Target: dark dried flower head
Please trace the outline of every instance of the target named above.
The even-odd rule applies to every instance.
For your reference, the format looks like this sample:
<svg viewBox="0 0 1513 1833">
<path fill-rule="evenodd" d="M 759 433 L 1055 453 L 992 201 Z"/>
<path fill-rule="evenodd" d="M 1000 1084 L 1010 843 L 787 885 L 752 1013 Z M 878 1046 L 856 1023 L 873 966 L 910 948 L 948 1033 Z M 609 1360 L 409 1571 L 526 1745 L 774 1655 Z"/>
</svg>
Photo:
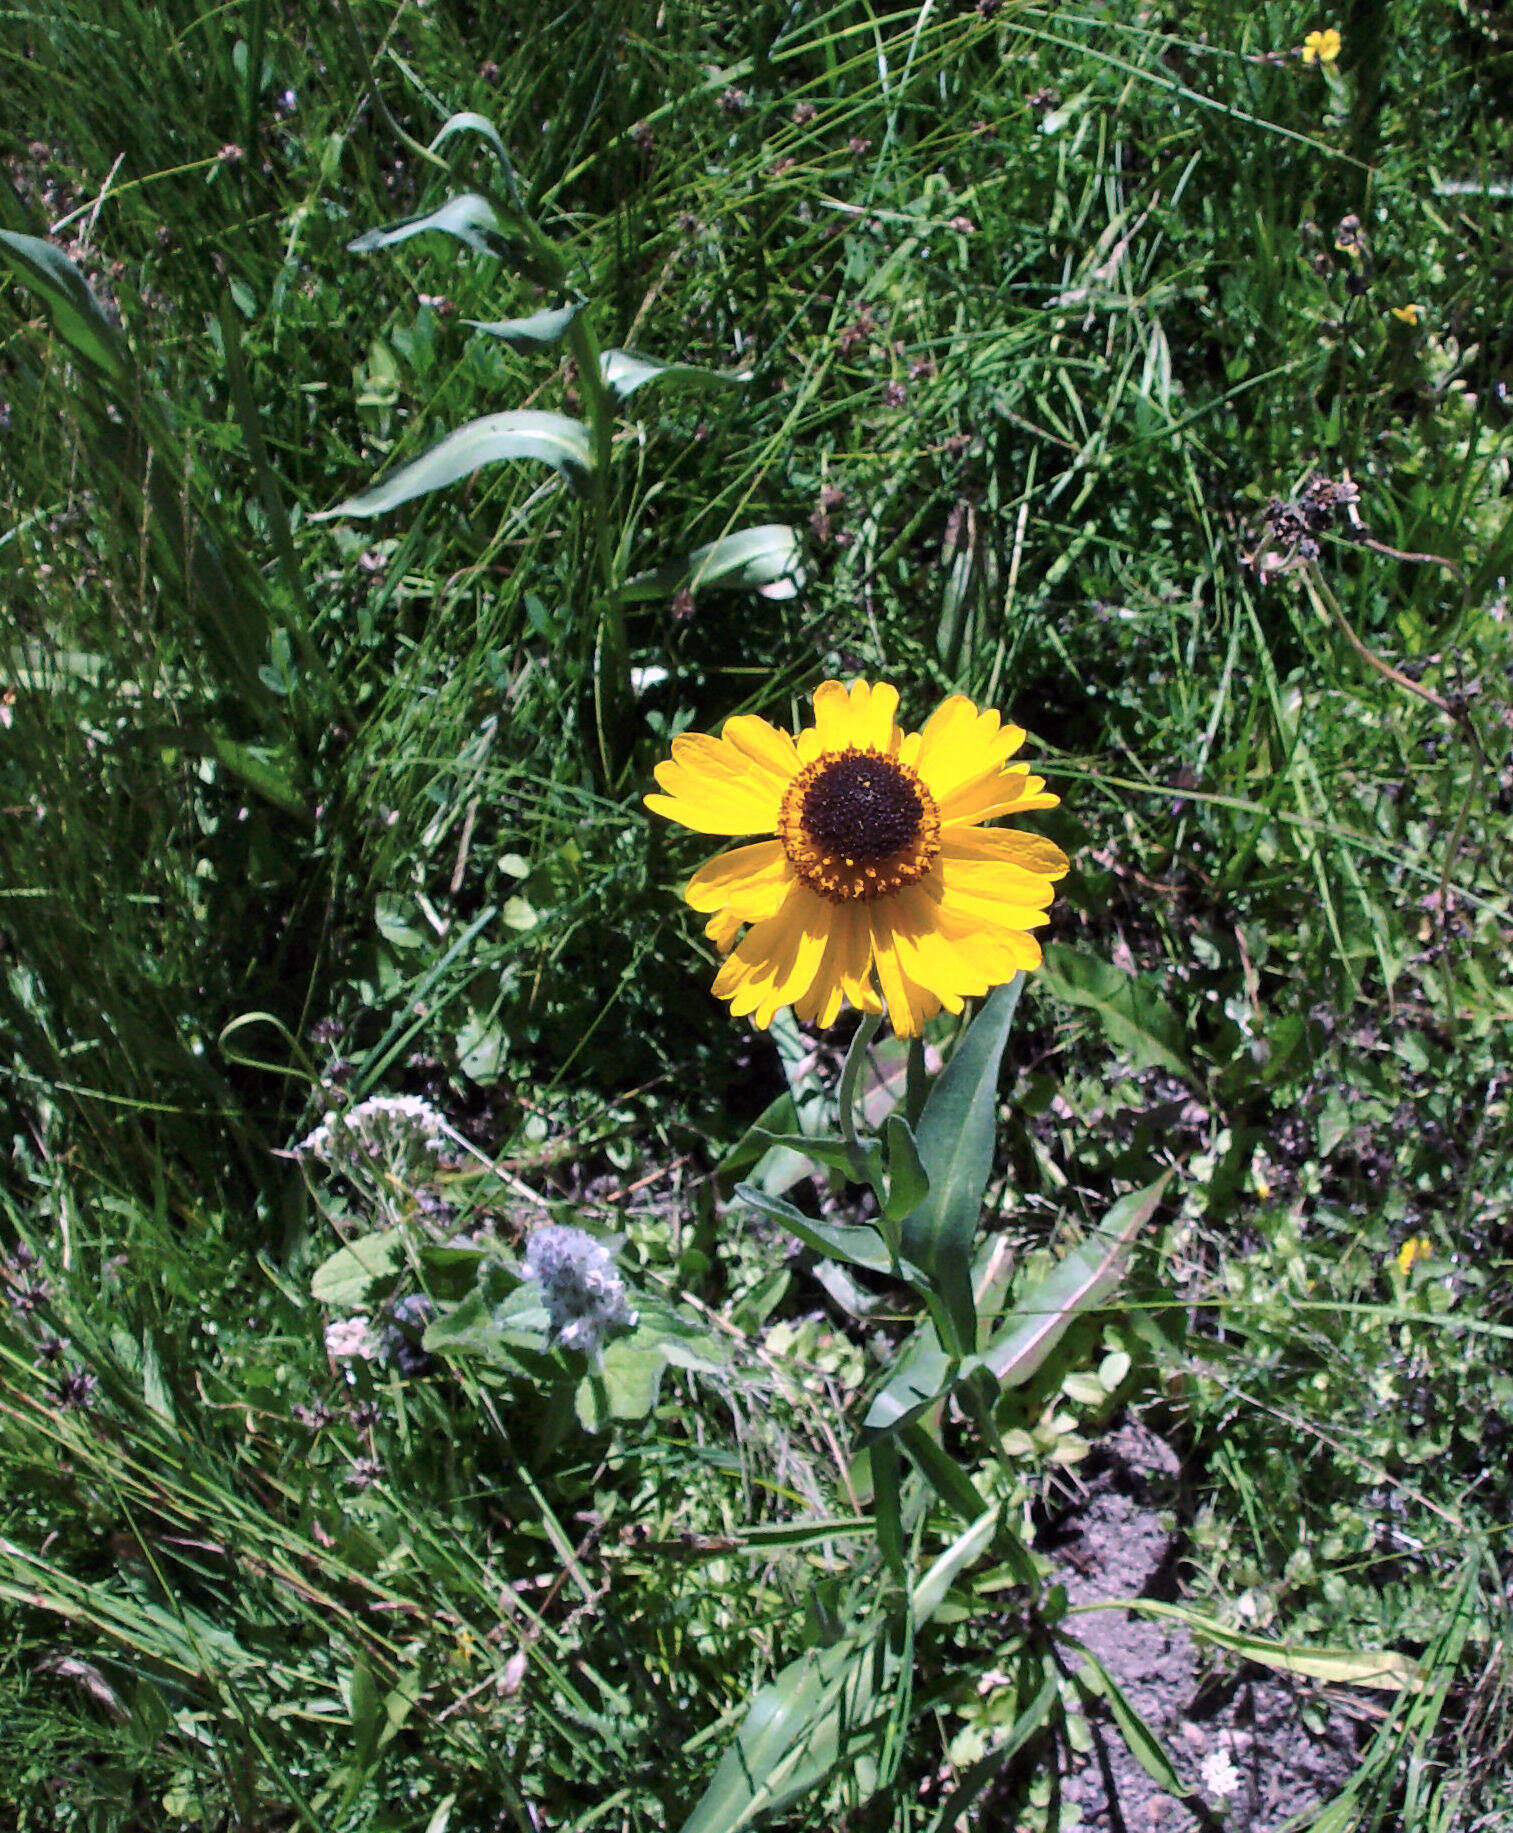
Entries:
<svg viewBox="0 0 1513 1833">
<path fill-rule="evenodd" d="M 696 604 L 693 593 L 686 587 L 679 589 L 671 601 L 669 611 L 674 620 L 680 622 L 688 622 L 695 616 Z"/>
<path fill-rule="evenodd" d="M 65 1345 L 61 1338 L 47 1332 L 35 1344 L 35 1352 L 39 1360 L 45 1364 L 51 1364 L 59 1360 L 65 1352 Z"/>
<path fill-rule="evenodd" d="M 362 1457 L 355 1460 L 347 1474 L 347 1481 L 350 1486 L 359 1489 L 365 1489 L 380 1481 L 384 1473 L 380 1460 L 372 1457 Z"/>
<path fill-rule="evenodd" d="M 628 131 L 628 138 L 642 154 L 649 155 L 655 148 L 655 133 L 650 124 L 643 120 L 635 123 Z"/>
<path fill-rule="evenodd" d="M 792 116 L 793 124 L 799 126 L 807 125 L 815 119 L 817 112 L 816 105 L 809 101 L 800 101 L 795 105 Z"/>
<path fill-rule="evenodd" d="M 718 100 L 718 105 L 722 112 L 733 115 L 743 112 L 749 105 L 749 95 L 744 91 L 736 87 L 731 87 L 722 92 Z"/>
<path fill-rule="evenodd" d="M 378 1402 L 370 1397 L 356 1402 L 348 1409 L 348 1419 L 354 1429 L 360 1432 L 369 1432 L 378 1424 L 382 1416 L 382 1408 Z"/>
<path fill-rule="evenodd" d="M 91 1405 L 99 1380 L 93 1373 L 83 1369 L 66 1370 L 54 1383 L 54 1394 L 58 1405 L 65 1408 L 85 1409 Z"/>
<path fill-rule="evenodd" d="M 51 1295 L 51 1288 L 46 1280 L 38 1280 L 34 1283 L 22 1284 L 14 1288 L 10 1296 L 10 1301 L 15 1311 L 24 1316 L 33 1315 L 48 1303 Z"/>
<path fill-rule="evenodd" d="M 322 1430 L 331 1424 L 335 1417 L 333 1409 L 323 1400 L 318 1399 L 308 1404 L 297 1404 L 293 1409 L 293 1416 L 297 1422 L 312 1434 Z"/>
<path fill-rule="evenodd" d="M 854 135 L 847 141 L 847 151 L 854 157 L 861 157 L 870 151 L 873 143 L 869 137 L 861 135 Z"/>
<path fill-rule="evenodd" d="M 903 382 L 896 380 L 889 381 L 884 390 L 884 403 L 891 408 L 898 408 L 903 406 L 907 398 L 907 388 Z"/>
</svg>

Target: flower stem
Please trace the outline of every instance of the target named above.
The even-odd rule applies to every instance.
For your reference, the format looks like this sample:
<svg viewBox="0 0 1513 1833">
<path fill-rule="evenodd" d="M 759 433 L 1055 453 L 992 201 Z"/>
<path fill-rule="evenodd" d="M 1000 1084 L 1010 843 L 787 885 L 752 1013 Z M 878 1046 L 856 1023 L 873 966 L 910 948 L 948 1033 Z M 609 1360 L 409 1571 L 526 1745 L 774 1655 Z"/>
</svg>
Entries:
<svg viewBox="0 0 1513 1833">
<path fill-rule="evenodd" d="M 857 1092 L 868 1049 L 881 1024 L 881 1014 L 868 1012 L 863 1014 L 851 1041 L 843 1067 L 838 1092 L 838 1119 L 841 1133 L 851 1158 L 853 1174 L 857 1182 L 871 1182 L 869 1155 L 859 1136 L 855 1110 Z"/>
</svg>

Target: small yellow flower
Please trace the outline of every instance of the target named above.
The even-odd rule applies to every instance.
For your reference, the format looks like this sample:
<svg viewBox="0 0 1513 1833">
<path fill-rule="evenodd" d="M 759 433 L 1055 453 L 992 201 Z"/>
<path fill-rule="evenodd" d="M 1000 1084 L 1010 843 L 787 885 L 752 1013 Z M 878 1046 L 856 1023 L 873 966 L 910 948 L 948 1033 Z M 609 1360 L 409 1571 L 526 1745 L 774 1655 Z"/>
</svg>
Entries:
<svg viewBox="0 0 1513 1833">
<path fill-rule="evenodd" d="M 1410 327 L 1417 326 L 1421 316 L 1421 307 L 1414 302 L 1400 306 L 1390 308 L 1391 315 Z"/>
<path fill-rule="evenodd" d="M 725 957 L 712 990 L 762 1029 L 787 1005 L 805 1022 L 829 1027 L 845 1003 L 876 1014 L 885 1002 L 895 1033 L 916 1036 L 927 1019 L 1039 965 L 1042 953 L 1030 930 L 1040 926 L 1069 861 L 1055 844 L 1030 833 L 982 826 L 994 817 L 1056 805 L 1040 777 L 1007 762 L 1026 734 L 960 695 L 948 697 L 916 734 L 903 732 L 894 720 L 899 695 L 891 685 L 831 680 L 814 691 L 814 723 L 795 739 L 755 715 L 728 719 L 720 736 L 684 733 L 655 773 L 661 792 L 644 798 L 652 810 L 697 832 L 726 836 L 774 836 L 720 854 L 696 871 L 683 895 L 708 920 L 706 934 Z"/>
<path fill-rule="evenodd" d="M 1427 1236 L 1417 1235 L 1405 1239 L 1396 1256 L 1396 1264 L 1401 1274 L 1406 1277 L 1417 1260 L 1427 1258 L 1433 1253 L 1433 1243 Z"/>
<path fill-rule="evenodd" d="M 1338 29 L 1331 27 L 1326 29 L 1309 33 L 1305 38 L 1300 53 L 1303 63 L 1310 65 L 1317 61 L 1322 64 L 1333 64 L 1338 58 L 1343 44 Z"/>
</svg>

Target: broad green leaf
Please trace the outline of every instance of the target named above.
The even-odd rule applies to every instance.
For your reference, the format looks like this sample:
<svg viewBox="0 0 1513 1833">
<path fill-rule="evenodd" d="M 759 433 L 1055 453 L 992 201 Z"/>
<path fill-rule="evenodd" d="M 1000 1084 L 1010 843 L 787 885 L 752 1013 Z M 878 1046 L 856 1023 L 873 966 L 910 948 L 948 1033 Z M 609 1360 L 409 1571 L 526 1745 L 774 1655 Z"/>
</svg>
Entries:
<svg viewBox="0 0 1513 1833">
<path fill-rule="evenodd" d="M 644 1419 L 653 1409 L 668 1361 L 662 1342 L 654 1333 L 641 1330 L 615 1339 L 604 1346 L 601 1366 L 590 1371 L 578 1385 L 575 1406 L 576 1415 L 586 1431 L 604 1431 L 614 1420 L 629 1421 Z"/>
<path fill-rule="evenodd" d="M 560 307 L 542 309 L 522 317 L 495 321 L 463 320 L 467 326 L 504 341 L 519 351 L 548 345 L 560 340 L 582 309 L 582 301 L 575 301 Z"/>
<path fill-rule="evenodd" d="M 0 250 L 27 283 L 45 300 L 57 332 L 70 349 L 118 382 L 126 380 L 133 366 L 123 337 L 102 310 L 77 266 L 49 241 L 11 231 L 0 231 Z"/>
<path fill-rule="evenodd" d="M 382 514 L 410 500 L 456 482 L 484 466 L 506 460 L 532 459 L 552 465 L 574 486 L 592 469 L 593 457 L 589 434 L 582 422 L 550 411 L 510 410 L 480 418 L 452 432 L 425 453 L 370 490 L 308 519 L 316 522 L 343 516 L 366 517 Z"/>
<path fill-rule="evenodd" d="M 637 576 L 619 590 L 621 603 L 664 598 L 683 588 L 695 594 L 706 589 L 750 589 L 772 600 L 794 598 L 805 580 L 796 532 L 788 525 L 764 525 L 729 534 L 693 550 L 686 559 Z"/>
<path fill-rule="evenodd" d="M 901 1354 L 886 1383 L 872 1400 L 862 1426 L 867 1435 L 890 1432 L 912 1421 L 951 1389 L 960 1366 L 960 1359 L 944 1352 L 933 1324 L 927 1320 L 921 1323 Z"/>
<path fill-rule="evenodd" d="M 929 1194 L 929 1178 L 920 1158 L 916 1140 L 904 1117 L 894 1112 L 883 1122 L 882 1135 L 888 1179 L 888 1193 L 883 1212 L 887 1219 L 899 1221 L 918 1207 Z"/>
<path fill-rule="evenodd" d="M 1022 972 L 991 994 L 956 1047 L 930 1093 L 917 1130 L 918 1157 L 929 1182 L 925 1198 L 901 1223 L 906 1256 L 929 1270 L 958 1336 L 957 1353 L 970 1352 L 976 1345 L 976 1318 L 971 1279 L 972 1246 L 993 1161 L 999 1067 L 1024 980 Z"/>
<path fill-rule="evenodd" d="M 1128 975 L 1118 968 L 1059 943 L 1047 948 L 1040 978 L 1053 995 L 1068 1003 L 1094 1011 L 1111 1043 L 1127 1054 L 1136 1068 L 1161 1067 L 1193 1086 L 1202 1081 L 1186 1058 L 1182 1022 L 1144 977 Z"/>
<path fill-rule="evenodd" d="M 1171 1174 L 1167 1173 L 1157 1182 L 1120 1200 L 1111 1208 L 1098 1230 L 1068 1255 L 1041 1282 L 1017 1301 L 998 1336 L 971 1365 L 985 1367 L 1004 1387 L 1015 1387 L 1031 1379 L 1077 1315 L 1100 1303 L 1122 1278 L 1131 1243 L 1157 1209 Z"/>
<path fill-rule="evenodd" d="M 1394 1650 L 1315 1647 L 1281 1643 L 1219 1623 L 1193 1608 L 1141 1597 L 1076 1606 L 1071 1614 L 1095 1608 L 1115 1608 L 1180 1622 L 1200 1639 L 1260 1665 L 1328 1683 L 1363 1686 L 1388 1692 L 1418 1691 L 1423 1682 L 1419 1666 L 1409 1657 Z"/>
<path fill-rule="evenodd" d="M 918 1280 L 922 1277 L 920 1270 L 907 1261 L 895 1263 L 882 1236 L 871 1226 L 828 1224 L 813 1221 L 787 1202 L 746 1182 L 737 1187 L 733 1198 L 772 1218 L 818 1252 L 845 1265 L 858 1266 L 871 1271 Z"/>
<path fill-rule="evenodd" d="M 609 349 L 600 354 L 601 377 L 606 387 L 615 398 L 622 401 L 646 384 L 657 381 L 690 382 L 724 387 L 743 386 L 751 380 L 751 372 L 724 372 L 703 367 L 678 363 L 659 364 L 618 349 Z"/>
<path fill-rule="evenodd" d="M 486 198 L 476 193 L 464 193 L 449 199 L 434 210 L 365 232 L 346 244 L 349 252 L 361 254 L 398 244 L 429 231 L 437 231 L 450 236 L 479 252 L 498 255 L 504 252 L 506 244 L 497 213 Z"/>
<path fill-rule="evenodd" d="M 316 1270 L 311 1280 L 311 1294 L 318 1302 L 339 1310 L 349 1310 L 364 1303 L 372 1287 L 380 1281 L 393 1276 L 403 1262 L 403 1233 L 396 1228 L 366 1235 L 348 1244 L 329 1257 Z"/>
<path fill-rule="evenodd" d="M 789 1132 L 758 1134 L 752 1143 L 763 1143 L 769 1149 L 782 1149 L 801 1154 L 813 1164 L 822 1165 L 851 1178 L 856 1158 L 845 1141 L 838 1138 Z M 876 1151 L 876 1147 L 863 1148 L 870 1158 Z"/>
</svg>

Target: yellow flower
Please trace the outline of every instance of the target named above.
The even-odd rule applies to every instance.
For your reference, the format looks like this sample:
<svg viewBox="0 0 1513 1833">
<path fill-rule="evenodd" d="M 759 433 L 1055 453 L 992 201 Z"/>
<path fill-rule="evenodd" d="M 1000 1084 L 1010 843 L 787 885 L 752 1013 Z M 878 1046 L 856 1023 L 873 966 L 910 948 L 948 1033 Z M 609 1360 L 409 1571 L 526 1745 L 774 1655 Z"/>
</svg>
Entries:
<svg viewBox="0 0 1513 1833">
<path fill-rule="evenodd" d="M 1337 29 L 1331 27 L 1320 31 L 1315 31 L 1306 35 L 1300 54 L 1304 64 L 1311 64 L 1316 61 L 1322 64 L 1332 64 L 1338 59 L 1342 46 L 1341 35 Z"/>
<path fill-rule="evenodd" d="M 1427 1236 L 1415 1235 L 1404 1241 L 1396 1257 L 1396 1263 L 1401 1274 L 1406 1277 L 1417 1260 L 1427 1258 L 1433 1253 L 1433 1243 Z"/>
<path fill-rule="evenodd" d="M 1040 948 L 1028 931 L 1045 923 L 1054 881 L 1069 870 L 1066 857 L 1054 843 L 1023 832 L 981 826 L 996 816 L 1057 805 L 1041 778 L 1007 763 L 1026 733 L 958 694 L 946 699 L 918 733 L 903 733 L 894 720 L 899 695 L 891 685 L 831 680 L 814 693 L 814 723 L 794 739 L 758 716 L 728 719 L 720 735 L 682 734 L 654 774 L 663 793 L 646 796 L 647 807 L 697 832 L 721 836 L 773 835 L 718 855 L 696 872 L 684 891 L 689 904 L 709 917 L 705 932 L 725 957 L 712 990 L 763 1029 L 788 1004 L 803 1021 L 828 1027 L 845 1003 L 874 1013 L 886 1006 L 895 1032 L 915 1036 L 926 1019 L 1040 964 Z"/>
<path fill-rule="evenodd" d="M 1418 325 L 1421 314 L 1421 309 L 1415 302 L 1397 307 L 1390 308 L 1391 315 L 1410 327 Z"/>
</svg>

